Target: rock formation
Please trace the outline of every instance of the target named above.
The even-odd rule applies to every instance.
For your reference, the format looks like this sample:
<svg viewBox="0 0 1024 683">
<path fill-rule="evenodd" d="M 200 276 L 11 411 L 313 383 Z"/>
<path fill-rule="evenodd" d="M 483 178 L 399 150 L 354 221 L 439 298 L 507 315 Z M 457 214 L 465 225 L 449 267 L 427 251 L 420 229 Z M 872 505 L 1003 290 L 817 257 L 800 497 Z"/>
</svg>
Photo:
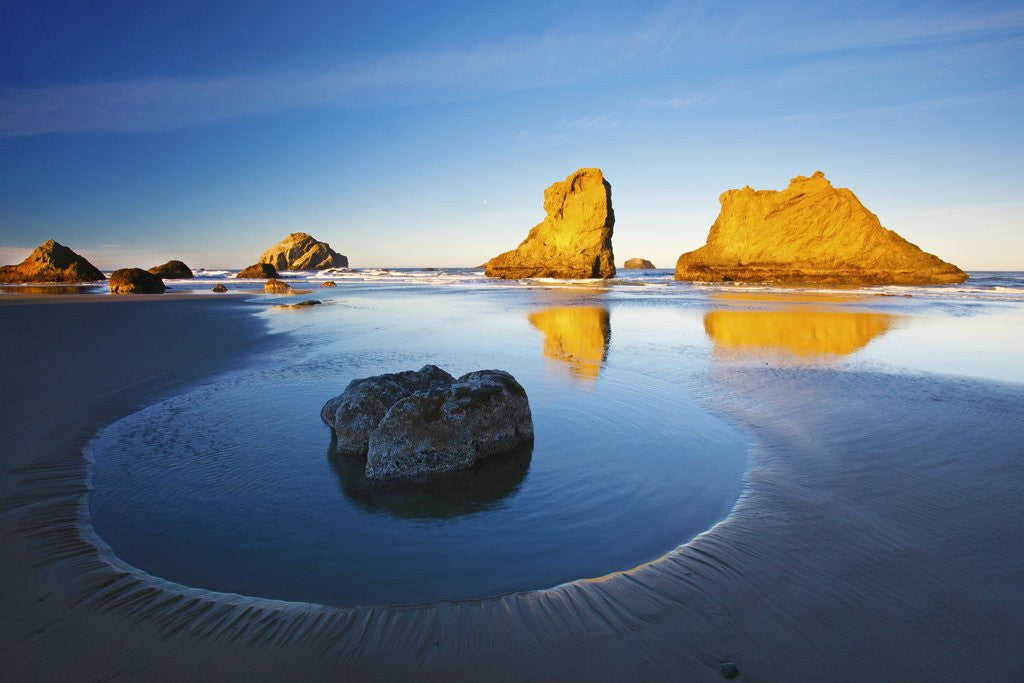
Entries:
<svg viewBox="0 0 1024 683">
<path fill-rule="evenodd" d="M 138 293 L 163 293 L 166 288 L 162 279 L 141 268 L 125 268 L 113 272 L 110 278 L 109 285 L 111 293 L 115 294 Z"/>
<path fill-rule="evenodd" d="M 561 182 L 556 182 L 546 189 L 544 195 L 545 219 L 531 230 L 525 240 L 515 249 L 492 258 L 486 265 L 486 276 L 510 279 L 537 277 L 572 278 L 609 278 L 615 275 L 612 246 L 614 216 L 611 200 L 611 187 L 598 168 L 585 168 L 576 171 Z"/>
<path fill-rule="evenodd" d="M 190 268 L 184 262 L 176 260 L 171 260 L 164 264 L 149 268 L 148 272 L 162 279 L 193 279 L 194 275 Z"/>
<path fill-rule="evenodd" d="M 272 278 L 265 282 L 264 287 L 264 291 L 268 293 L 288 293 L 291 289 L 290 285 L 280 280 Z"/>
<path fill-rule="evenodd" d="M 650 260 L 639 258 L 630 258 L 624 264 L 624 269 L 655 269 L 654 265 Z"/>
<path fill-rule="evenodd" d="M 680 256 L 675 269 L 675 280 L 703 281 L 800 282 L 834 284 L 926 284 L 959 283 L 969 277 L 962 270 L 922 250 L 881 225 L 876 215 L 867 210 L 849 189 L 833 187 L 820 171 L 810 177 L 796 176 L 784 191 L 743 189 L 727 191 L 720 196 L 721 212 L 711 228 L 706 245 Z"/>
<path fill-rule="evenodd" d="M 39 246 L 20 264 L 0 267 L 0 282 L 84 282 L 106 280 L 105 276 L 82 256 L 51 239 Z"/>
<path fill-rule="evenodd" d="M 266 263 L 258 263 L 244 269 L 237 273 L 236 278 L 255 279 L 277 278 L 280 276 L 274 266 Z"/>
<path fill-rule="evenodd" d="M 330 288 L 337 287 L 337 284 L 333 281 L 329 281 L 322 282 L 321 287 L 326 287 Z"/>
<path fill-rule="evenodd" d="M 410 371 L 355 380 L 349 384 L 344 393 L 328 401 L 321 410 L 321 417 L 334 431 L 336 452 L 349 455 L 367 454 L 365 475 L 370 479 L 403 479 L 441 474 L 467 468 L 482 458 L 515 450 L 533 441 L 533 422 L 525 390 L 507 373 L 495 370 L 474 371 L 456 379 L 436 366 L 427 365 L 417 372 Z"/>
<path fill-rule="evenodd" d="M 349 266 L 347 257 L 332 250 L 328 243 L 318 241 L 306 233 L 297 232 L 290 234 L 284 239 L 263 253 L 259 262 L 271 264 L 278 270 L 322 270 L 330 268 L 344 268 Z"/>
<path fill-rule="evenodd" d="M 228 288 L 222 284 L 218 284 L 213 287 L 211 291 L 218 293 L 224 293 L 228 291 Z"/>
</svg>

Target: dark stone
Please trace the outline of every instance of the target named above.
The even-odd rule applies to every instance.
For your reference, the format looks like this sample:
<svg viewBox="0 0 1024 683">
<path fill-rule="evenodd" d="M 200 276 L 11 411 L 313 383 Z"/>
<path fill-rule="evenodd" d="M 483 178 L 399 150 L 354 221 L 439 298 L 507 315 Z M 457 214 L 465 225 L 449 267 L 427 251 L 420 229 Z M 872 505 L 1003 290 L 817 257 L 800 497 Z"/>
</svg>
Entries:
<svg viewBox="0 0 1024 683">
<path fill-rule="evenodd" d="M 182 261 L 172 260 L 164 264 L 147 269 L 152 274 L 163 279 L 193 279 L 194 275 L 190 268 Z"/>
<path fill-rule="evenodd" d="M 241 270 L 236 276 L 236 278 L 256 279 L 279 278 L 278 272 L 274 266 L 268 263 L 258 263 Z"/>
<path fill-rule="evenodd" d="M 111 293 L 117 294 L 132 293 L 163 293 L 166 289 L 162 279 L 140 268 L 124 268 L 112 273 L 109 283 Z"/>
<path fill-rule="evenodd" d="M 213 287 L 211 291 L 218 293 L 224 293 L 228 291 L 228 288 L 222 284 L 218 284 Z"/>
<path fill-rule="evenodd" d="M 721 674 L 723 678 L 730 679 L 735 679 L 741 674 L 737 666 L 734 662 L 723 662 L 721 665 Z"/>
</svg>

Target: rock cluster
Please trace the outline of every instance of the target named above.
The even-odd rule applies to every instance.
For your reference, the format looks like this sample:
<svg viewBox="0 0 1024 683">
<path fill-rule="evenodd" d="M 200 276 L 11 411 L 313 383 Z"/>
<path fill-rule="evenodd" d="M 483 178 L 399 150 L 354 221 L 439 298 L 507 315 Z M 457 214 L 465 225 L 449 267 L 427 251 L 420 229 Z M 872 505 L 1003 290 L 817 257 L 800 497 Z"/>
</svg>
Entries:
<svg viewBox="0 0 1024 683">
<path fill-rule="evenodd" d="M 193 279 L 194 275 L 192 271 L 184 262 L 177 260 L 170 260 L 167 263 L 149 268 L 148 272 L 162 279 Z"/>
<path fill-rule="evenodd" d="M 584 168 L 572 173 L 564 181 L 554 183 L 544 191 L 545 219 L 531 230 L 526 238 L 517 248 L 494 257 L 486 265 L 486 276 L 510 279 L 540 277 L 567 278 L 609 278 L 616 275 L 611 242 L 614 224 L 614 214 L 611 201 L 611 187 L 598 168 Z"/>
<path fill-rule="evenodd" d="M 110 278 L 109 285 L 111 293 L 115 294 L 138 293 L 163 293 L 166 289 L 162 279 L 141 268 L 125 268 L 114 271 Z"/>
<path fill-rule="evenodd" d="M 720 196 L 721 210 L 703 247 L 679 256 L 675 271 L 675 280 L 702 281 L 791 282 L 835 284 L 938 284 L 963 282 L 968 276 L 962 270 L 924 251 L 881 225 L 876 215 L 867 210 L 849 189 L 833 187 L 820 171 L 810 177 L 796 176 L 784 191 L 743 189 L 727 191 Z"/>
<path fill-rule="evenodd" d="M 322 408 L 321 417 L 334 431 L 336 452 L 347 455 L 367 455 L 365 475 L 370 479 L 405 479 L 442 474 L 470 467 L 480 459 L 516 449 L 533 441 L 532 416 L 525 390 L 509 373 L 496 370 L 485 370 L 469 373 L 457 379 L 436 366 L 428 365 L 416 372 L 409 371 L 359 379 L 350 383 L 343 394 L 329 400 Z"/>
<path fill-rule="evenodd" d="M 292 233 L 275 245 L 264 252 L 259 262 L 270 264 L 279 270 L 323 270 L 329 268 L 339 268 L 348 267 L 348 261 L 347 257 L 332 250 L 328 243 L 319 241 L 304 232 Z"/>
<path fill-rule="evenodd" d="M 67 247 L 60 244 L 51 239 L 39 246 L 20 264 L 0 267 L 0 282 L 84 282 L 106 280 L 105 276 L 87 260 Z"/>
<path fill-rule="evenodd" d="M 265 263 L 258 263 L 241 270 L 236 274 L 236 278 L 255 279 L 278 278 L 279 274 L 273 265 Z"/>
<path fill-rule="evenodd" d="M 654 269 L 655 267 L 653 263 L 649 260 L 641 258 L 631 258 L 624 262 L 624 269 Z"/>
</svg>

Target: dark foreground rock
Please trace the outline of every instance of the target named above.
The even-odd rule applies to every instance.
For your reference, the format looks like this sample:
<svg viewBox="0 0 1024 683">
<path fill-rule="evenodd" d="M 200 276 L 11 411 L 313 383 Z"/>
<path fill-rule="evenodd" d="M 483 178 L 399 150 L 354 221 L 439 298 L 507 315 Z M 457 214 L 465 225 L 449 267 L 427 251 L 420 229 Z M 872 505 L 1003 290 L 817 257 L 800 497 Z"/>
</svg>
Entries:
<svg viewBox="0 0 1024 683">
<path fill-rule="evenodd" d="M 256 279 L 279 278 L 279 273 L 273 265 L 266 263 L 258 263 L 241 270 L 236 276 L 236 278 Z"/>
<path fill-rule="evenodd" d="M 149 268 L 148 272 L 162 279 L 193 279 L 194 275 L 192 271 L 184 262 L 176 260 L 171 260 L 163 264 Z"/>
<path fill-rule="evenodd" d="M 532 416 L 525 390 L 510 374 L 495 369 L 469 373 L 457 379 L 436 366 L 428 365 L 419 371 L 388 374 L 352 381 L 343 394 L 328 401 L 321 410 L 321 417 L 334 431 L 337 451 L 344 454 L 367 456 L 365 473 L 368 479 L 403 479 L 432 476 L 469 468 L 480 459 L 514 450 L 533 442 Z"/>
<path fill-rule="evenodd" d="M 125 268 L 112 272 L 109 283 L 111 293 L 117 294 L 134 293 L 163 293 L 166 289 L 162 279 L 141 268 Z"/>
<path fill-rule="evenodd" d="M 87 260 L 69 248 L 58 243 L 51 239 L 39 246 L 20 264 L 0 267 L 0 282 L 85 282 L 105 280 L 105 276 Z"/>
</svg>

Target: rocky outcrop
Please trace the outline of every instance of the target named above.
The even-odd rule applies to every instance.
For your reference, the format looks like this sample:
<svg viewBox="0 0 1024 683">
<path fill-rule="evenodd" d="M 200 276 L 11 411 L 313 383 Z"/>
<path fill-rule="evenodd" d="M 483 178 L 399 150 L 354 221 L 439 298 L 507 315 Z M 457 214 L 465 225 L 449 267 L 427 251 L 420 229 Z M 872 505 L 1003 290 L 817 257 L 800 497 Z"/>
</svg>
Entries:
<svg viewBox="0 0 1024 683">
<path fill-rule="evenodd" d="M 263 253 L 259 262 L 271 264 L 278 270 L 322 270 L 330 268 L 344 268 L 349 266 L 347 257 L 332 250 L 328 243 L 319 241 L 305 233 L 297 232 L 291 234 Z"/>
<path fill-rule="evenodd" d="M 624 264 L 624 269 L 655 269 L 654 265 L 650 260 L 639 258 L 630 258 Z"/>
<path fill-rule="evenodd" d="M 237 273 L 236 278 L 255 279 L 278 278 L 279 274 L 274 266 L 266 263 L 258 263 L 244 269 Z"/>
<path fill-rule="evenodd" d="M 138 293 L 163 293 L 166 289 L 162 279 L 141 268 L 125 268 L 113 272 L 110 278 L 109 285 L 111 293 L 115 294 Z"/>
<path fill-rule="evenodd" d="M 291 289 L 290 285 L 280 280 L 272 278 L 266 281 L 264 285 L 264 291 L 267 293 L 288 293 Z"/>
<path fill-rule="evenodd" d="M 85 282 L 105 280 L 105 276 L 87 260 L 67 247 L 60 244 L 51 239 L 39 246 L 20 264 L 0 267 L 0 282 Z"/>
<path fill-rule="evenodd" d="M 721 212 L 711 228 L 706 245 L 694 251 L 681 254 L 676 266 L 675 279 L 693 281 L 798 282 L 833 284 L 926 284 L 959 283 L 969 277 L 962 270 L 924 251 L 881 225 L 876 215 L 867 210 L 849 189 L 833 187 L 820 171 L 810 177 L 796 176 L 784 191 L 743 189 L 727 191 L 720 196 Z"/>
<path fill-rule="evenodd" d="M 218 284 L 213 287 L 211 291 L 218 293 L 224 293 L 228 291 L 228 288 L 222 284 Z"/>
<path fill-rule="evenodd" d="M 170 260 L 167 263 L 149 268 L 148 272 L 162 279 L 193 279 L 194 275 L 190 268 L 184 262 L 176 260 Z"/>
<path fill-rule="evenodd" d="M 337 284 L 333 281 L 326 281 L 321 284 L 321 287 L 326 287 L 330 288 L 337 287 Z"/>
<path fill-rule="evenodd" d="M 468 468 L 480 459 L 515 450 L 533 441 L 532 417 L 525 391 L 510 374 L 495 370 L 474 371 L 456 379 L 440 368 L 429 365 L 416 372 L 401 372 L 352 381 L 344 393 L 328 401 L 321 410 L 321 417 L 334 431 L 336 452 L 351 455 L 367 454 L 365 475 L 370 479 L 404 479 L 432 476 Z"/>
<path fill-rule="evenodd" d="M 531 230 L 526 238 L 516 249 L 492 258 L 486 265 L 486 276 L 511 279 L 537 277 L 570 278 L 609 278 L 616 275 L 611 241 L 614 223 L 610 184 L 604 179 L 601 170 L 594 168 L 585 168 L 576 171 L 561 182 L 556 182 L 545 190 L 544 199 L 545 219 Z"/>
</svg>

